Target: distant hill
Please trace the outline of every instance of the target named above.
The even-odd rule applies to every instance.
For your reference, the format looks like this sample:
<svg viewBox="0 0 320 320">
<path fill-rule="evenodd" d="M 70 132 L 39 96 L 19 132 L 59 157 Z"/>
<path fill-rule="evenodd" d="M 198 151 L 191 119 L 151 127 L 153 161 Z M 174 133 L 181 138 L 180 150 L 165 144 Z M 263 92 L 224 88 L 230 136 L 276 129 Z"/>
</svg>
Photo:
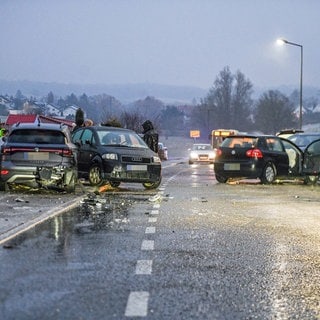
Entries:
<svg viewBox="0 0 320 320">
<path fill-rule="evenodd" d="M 0 95 L 15 95 L 18 89 L 26 96 L 41 97 L 46 96 L 51 90 L 56 97 L 64 97 L 73 93 L 78 96 L 84 93 L 89 96 L 101 94 L 105 93 L 114 97 L 122 103 L 125 104 L 151 96 L 156 98 L 166 103 L 179 104 L 183 103 L 190 104 L 194 102 L 200 103 L 200 99 L 205 98 L 208 93 L 210 88 L 205 89 L 191 86 L 177 86 L 147 83 L 131 84 L 115 84 L 111 85 L 97 84 L 77 84 L 71 83 L 67 84 L 54 82 L 50 83 L 29 81 L 9 81 L 0 79 Z M 297 87 L 283 85 L 278 87 L 253 87 L 253 98 L 257 99 L 265 92 L 269 90 L 277 90 L 289 96 Z M 316 87 L 305 86 L 303 89 L 303 99 L 311 97 L 320 98 L 320 88 Z"/>
<path fill-rule="evenodd" d="M 112 96 L 123 103 L 127 103 L 141 99 L 143 99 L 148 96 L 152 96 L 167 103 L 191 103 L 195 100 L 198 102 L 208 94 L 208 90 L 196 87 L 186 86 L 175 86 L 146 83 L 136 84 L 117 84 L 113 85 L 93 84 L 74 84 L 50 83 L 27 81 L 12 81 L 0 80 L 0 94 L 15 95 L 18 89 L 22 92 L 22 94 L 28 97 L 30 96 L 39 97 L 45 96 L 51 91 L 57 96 L 64 97 L 73 93 L 78 96 L 84 93 L 89 96 L 96 95 L 104 93 Z"/>
</svg>

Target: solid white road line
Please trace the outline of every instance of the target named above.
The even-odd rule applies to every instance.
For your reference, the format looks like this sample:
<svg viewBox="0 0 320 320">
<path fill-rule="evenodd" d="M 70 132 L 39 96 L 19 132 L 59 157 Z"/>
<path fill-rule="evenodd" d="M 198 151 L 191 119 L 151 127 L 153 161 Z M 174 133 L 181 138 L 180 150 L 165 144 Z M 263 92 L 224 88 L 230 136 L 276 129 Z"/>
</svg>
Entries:
<svg viewBox="0 0 320 320">
<path fill-rule="evenodd" d="M 135 273 L 138 275 L 151 275 L 152 271 L 152 260 L 138 260 L 136 265 L 136 269 Z"/>
<path fill-rule="evenodd" d="M 134 292 L 130 292 L 130 294 L 128 298 L 125 314 L 126 317 L 143 317 L 147 316 L 148 306 L 149 292 L 143 291 L 132 291 Z"/>
</svg>

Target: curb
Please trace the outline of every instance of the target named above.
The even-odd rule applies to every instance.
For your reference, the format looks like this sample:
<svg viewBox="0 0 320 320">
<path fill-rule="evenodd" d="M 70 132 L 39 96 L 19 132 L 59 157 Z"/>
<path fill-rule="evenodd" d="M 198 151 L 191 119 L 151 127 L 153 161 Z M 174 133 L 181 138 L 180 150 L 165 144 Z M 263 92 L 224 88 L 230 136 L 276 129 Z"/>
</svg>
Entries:
<svg viewBox="0 0 320 320">
<path fill-rule="evenodd" d="M 24 223 L 22 223 L 10 229 L 6 232 L 2 233 L 0 236 L 0 244 L 1 244 L 13 238 L 26 231 L 47 220 L 58 215 L 70 210 L 76 207 L 80 202 L 83 198 L 83 195 L 82 195 L 63 204 L 57 207 L 50 209 L 44 213 L 37 217 Z"/>
</svg>

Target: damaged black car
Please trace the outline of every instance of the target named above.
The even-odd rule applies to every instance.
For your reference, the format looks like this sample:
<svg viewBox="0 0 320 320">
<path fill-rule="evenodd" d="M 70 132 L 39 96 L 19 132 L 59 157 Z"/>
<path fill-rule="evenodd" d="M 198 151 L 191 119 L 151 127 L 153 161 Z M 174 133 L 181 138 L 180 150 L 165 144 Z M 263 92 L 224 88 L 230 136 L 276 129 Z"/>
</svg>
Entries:
<svg viewBox="0 0 320 320">
<path fill-rule="evenodd" d="M 78 172 L 79 178 L 89 179 L 90 185 L 97 186 L 107 183 L 114 187 L 119 186 L 121 182 L 140 183 L 147 189 L 155 189 L 161 184 L 161 162 L 158 154 L 152 151 L 138 134 L 131 130 L 120 128 L 104 126 L 91 126 L 87 127 L 81 127 L 75 130 L 72 135 L 72 140 L 78 147 Z"/>
</svg>

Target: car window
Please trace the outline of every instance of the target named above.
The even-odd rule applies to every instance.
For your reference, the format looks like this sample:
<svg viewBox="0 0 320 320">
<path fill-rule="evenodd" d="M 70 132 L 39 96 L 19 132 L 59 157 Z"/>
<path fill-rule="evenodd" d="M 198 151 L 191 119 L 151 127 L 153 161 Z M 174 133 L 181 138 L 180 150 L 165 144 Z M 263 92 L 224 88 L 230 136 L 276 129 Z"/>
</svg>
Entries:
<svg viewBox="0 0 320 320">
<path fill-rule="evenodd" d="M 283 152 L 283 147 L 281 143 L 278 139 L 274 138 L 267 138 L 266 141 L 267 145 L 267 149 L 271 151 Z"/>
<path fill-rule="evenodd" d="M 8 138 L 8 142 L 19 143 L 26 143 L 49 144 L 63 144 L 67 141 L 65 141 L 65 137 L 63 133 L 59 131 L 49 130 L 41 130 L 31 129 L 25 130 L 27 129 L 23 129 L 19 130 L 14 130 Z"/>
<path fill-rule="evenodd" d="M 292 135 L 291 137 L 287 138 L 294 143 L 299 146 L 305 146 L 318 139 L 320 139 L 320 135 L 316 135 L 314 134 L 312 135 Z"/>
<path fill-rule="evenodd" d="M 91 130 L 87 129 L 85 129 L 81 137 L 81 140 L 82 144 L 85 144 L 87 140 L 88 141 L 93 144 L 95 143 L 95 140 L 93 136 L 93 132 Z"/>
<path fill-rule="evenodd" d="M 84 130 L 78 130 L 72 134 L 72 141 L 75 142 L 80 140 L 81 135 L 83 131 Z"/>
<path fill-rule="evenodd" d="M 193 148 L 193 150 L 208 150 L 212 149 L 210 145 L 194 145 Z"/>
<path fill-rule="evenodd" d="M 257 139 L 253 137 L 238 137 L 234 138 L 227 138 L 223 141 L 221 145 L 222 147 L 237 148 L 252 148 L 255 144 Z"/>
</svg>

